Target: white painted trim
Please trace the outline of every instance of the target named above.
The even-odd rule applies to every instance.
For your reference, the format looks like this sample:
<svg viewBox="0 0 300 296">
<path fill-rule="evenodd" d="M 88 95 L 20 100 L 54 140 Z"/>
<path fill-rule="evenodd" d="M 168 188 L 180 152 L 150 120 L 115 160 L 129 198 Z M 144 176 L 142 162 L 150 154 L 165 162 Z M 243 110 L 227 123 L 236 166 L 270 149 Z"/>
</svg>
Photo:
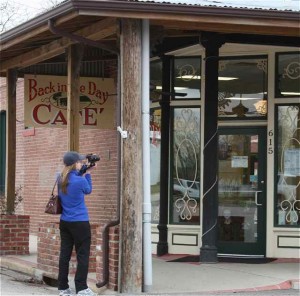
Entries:
<svg viewBox="0 0 300 296">
<path fill-rule="evenodd" d="M 273 236 L 271 231 L 274 221 L 274 160 L 275 154 L 269 154 L 267 148 L 271 140 L 273 144 L 273 152 L 275 148 L 275 142 L 274 109 L 274 95 L 275 91 L 274 87 L 275 75 L 275 53 L 270 53 L 268 57 L 268 116 L 267 139 L 267 145 L 266 149 L 267 157 L 267 166 L 266 171 L 267 175 L 266 180 L 266 233 L 266 257 L 273 257 L 272 246 L 274 246 Z M 274 135 L 270 137 L 269 133 L 272 129 Z"/>
</svg>

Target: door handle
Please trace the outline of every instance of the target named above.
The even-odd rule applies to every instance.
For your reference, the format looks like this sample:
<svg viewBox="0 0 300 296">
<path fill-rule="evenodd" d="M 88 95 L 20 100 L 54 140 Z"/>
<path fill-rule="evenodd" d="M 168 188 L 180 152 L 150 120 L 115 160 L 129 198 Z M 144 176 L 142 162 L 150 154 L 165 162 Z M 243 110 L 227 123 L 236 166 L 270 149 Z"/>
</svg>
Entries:
<svg viewBox="0 0 300 296">
<path fill-rule="evenodd" d="M 255 191 L 255 203 L 257 206 L 261 206 L 264 204 L 259 204 L 258 201 L 258 193 L 262 193 L 262 191 Z"/>
</svg>

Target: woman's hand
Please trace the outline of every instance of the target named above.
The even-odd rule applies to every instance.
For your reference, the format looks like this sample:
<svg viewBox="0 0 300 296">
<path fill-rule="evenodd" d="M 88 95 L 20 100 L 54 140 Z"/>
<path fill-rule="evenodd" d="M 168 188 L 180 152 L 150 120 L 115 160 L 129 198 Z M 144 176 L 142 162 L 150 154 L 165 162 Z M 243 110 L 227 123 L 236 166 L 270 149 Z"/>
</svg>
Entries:
<svg viewBox="0 0 300 296">
<path fill-rule="evenodd" d="M 90 174 L 92 170 L 94 170 L 97 165 L 96 163 L 94 166 L 90 167 L 89 168 L 86 172 L 85 174 Z"/>
</svg>

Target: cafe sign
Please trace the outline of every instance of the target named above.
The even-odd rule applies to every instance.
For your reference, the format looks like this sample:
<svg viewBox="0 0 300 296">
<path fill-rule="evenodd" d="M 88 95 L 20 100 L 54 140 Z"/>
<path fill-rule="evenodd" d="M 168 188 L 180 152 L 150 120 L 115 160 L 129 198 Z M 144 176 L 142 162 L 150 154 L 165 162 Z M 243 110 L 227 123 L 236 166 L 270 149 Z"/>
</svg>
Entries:
<svg viewBox="0 0 300 296">
<path fill-rule="evenodd" d="M 63 76 L 37 75 L 24 75 L 24 88 L 25 92 L 24 97 L 24 119 L 25 127 L 67 127 L 67 77 Z M 114 117 L 115 96 L 116 90 L 114 84 L 114 80 L 110 78 L 81 77 L 79 88 L 79 115 L 80 127 L 88 128 L 109 129 L 114 129 Z"/>
</svg>

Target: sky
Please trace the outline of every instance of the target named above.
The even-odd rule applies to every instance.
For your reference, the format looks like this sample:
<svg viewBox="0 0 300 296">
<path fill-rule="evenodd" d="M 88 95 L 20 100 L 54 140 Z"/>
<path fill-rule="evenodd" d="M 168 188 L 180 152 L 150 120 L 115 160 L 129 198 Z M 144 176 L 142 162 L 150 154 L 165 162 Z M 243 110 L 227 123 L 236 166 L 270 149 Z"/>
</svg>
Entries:
<svg viewBox="0 0 300 296">
<path fill-rule="evenodd" d="M 21 0 L 9 0 L 9 2 L 19 6 L 26 7 L 32 11 L 32 13 L 37 13 L 42 12 L 42 11 L 45 7 L 49 7 L 51 6 L 51 2 L 56 2 L 58 3 L 64 1 L 62 0 L 52 0 L 54 1 L 48 0 L 31 0 L 27 1 Z M 2 1 L 4 0 L 0 0 Z"/>
<path fill-rule="evenodd" d="M 3 32 L 20 24 L 27 20 L 32 18 L 46 10 L 47 8 L 51 7 L 56 3 L 62 2 L 64 0 L 4 0 L 0 0 L 0 5 L 1 9 L 0 16 L 0 33 Z M 4 7 L 7 2 L 9 6 Z M 6 22 L 9 17 L 11 19 L 7 22 Z"/>
<path fill-rule="evenodd" d="M 11 4 L 16 6 L 20 10 L 26 9 L 29 11 L 30 15 L 34 16 L 35 15 L 42 12 L 45 8 L 51 6 L 51 3 L 46 0 L 31 0 L 27 1 L 21 0 L 9 0 L 9 1 Z"/>
</svg>

